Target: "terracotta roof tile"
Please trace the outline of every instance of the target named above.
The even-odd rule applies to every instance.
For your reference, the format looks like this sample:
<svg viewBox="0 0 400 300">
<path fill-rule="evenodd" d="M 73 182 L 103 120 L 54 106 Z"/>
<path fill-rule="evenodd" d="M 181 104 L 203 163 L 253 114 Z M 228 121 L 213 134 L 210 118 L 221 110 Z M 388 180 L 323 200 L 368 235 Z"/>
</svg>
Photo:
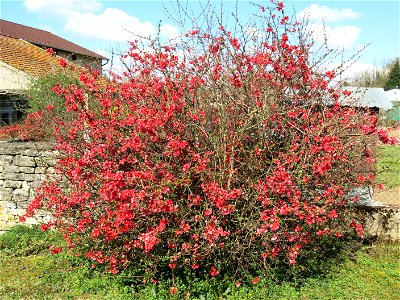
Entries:
<svg viewBox="0 0 400 300">
<path fill-rule="evenodd" d="M 3 35 L 16 38 L 22 39 L 33 44 L 46 47 L 47 48 L 52 48 L 67 51 L 72 53 L 76 53 L 101 59 L 107 59 L 105 57 L 69 41 L 51 33 L 47 31 L 38 29 L 31 27 L 0 19 L 0 35 Z"/>
<path fill-rule="evenodd" d="M 60 71 L 61 69 L 59 62 L 62 57 L 56 56 L 52 56 L 45 50 L 28 42 L 23 40 L 2 35 L 0 35 L 0 60 L 9 65 L 17 69 L 21 70 L 34 77 L 40 77 Z M 109 81 L 104 77 L 100 76 L 97 81 L 102 85 L 106 85 Z M 75 65 L 77 74 L 85 69 L 82 67 Z"/>
<path fill-rule="evenodd" d="M 0 60 L 6 63 L 35 77 L 40 77 L 50 73 L 59 69 L 59 57 L 53 57 L 45 50 L 20 39 L 13 38 L 0 35 Z"/>
</svg>

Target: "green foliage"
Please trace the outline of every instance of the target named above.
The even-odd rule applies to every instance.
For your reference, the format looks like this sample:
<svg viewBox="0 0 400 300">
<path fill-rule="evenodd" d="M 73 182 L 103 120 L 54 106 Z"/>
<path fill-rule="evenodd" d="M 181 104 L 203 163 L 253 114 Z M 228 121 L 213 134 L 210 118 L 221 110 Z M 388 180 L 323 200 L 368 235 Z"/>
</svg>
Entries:
<svg viewBox="0 0 400 300">
<path fill-rule="evenodd" d="M 395 88 L 400 88 L 400 66 L 399 59 L 396 59 L 396 60 L 390 69 L 388 77 L 384 85 L 384 89 L 386 90 L 397 89 Z"/>
<path fill-rule="evenodd" d="M 58 114 L 65 114 L 65 99 L 51 89 L 58 84 L 62 87 L 65 88 L 72 84 L 80 86 L 78 78 L 72 74 L 61 70 L 61 72 L 50 74 L 32 81 L 30 86 L 26 93 L 28 101 L 26 112 L 30 113 L 40 111 L 45 111 L 49 105 L 53 106 L 54 113 Z"/>
</svg>

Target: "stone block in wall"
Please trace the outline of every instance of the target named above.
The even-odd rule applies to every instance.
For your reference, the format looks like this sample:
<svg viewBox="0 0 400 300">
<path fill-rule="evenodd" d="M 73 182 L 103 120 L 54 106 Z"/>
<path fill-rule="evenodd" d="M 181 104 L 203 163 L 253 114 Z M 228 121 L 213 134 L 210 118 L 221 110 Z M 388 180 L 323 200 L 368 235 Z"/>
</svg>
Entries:
<svg viewBox="0 0 400 300">
<path fill-rule="evenodd" d="M 370 207 L 363 208 L 364 216 L 365 218 L 364 223 L 365 237 L 370 238 L 377 238 L 381 240 L 400 241 L 400 207 L 380 206 Z"/>
<path fill-rule="evenodd" d="M 12 165 L 7 165 L 9 166 L 5 166 L 2 173 L 28 173 L 28 174 L 36 172 L 34 167 L 24 167 Z"/>
<path fill-rule="evenodd" d="M 38 156 L 51 157 L 51 158 L 55 157 L 56 154 L 58 154 L 58 152 L 53 150 L 51 150 L 47 149 L 49 150 L 44 150 L 40 151 Z"/>
<path fill-rule="evenodd" d="M 9 180 L 22 180 L 22 174 L 18 173 L 10 173 L 2 172 L 0 175 L 0 180 L 4 180 L 2 181 Z"/>
<path fill-rule="evenodd" d="M 48 174 L 55 174 L 55 168 L 54 167 L 51 167 L 47 168 L 47 169 L 45 173 Z"/>
<path fill-rule="evenodd" d="M 39 167 L 39 166 L 35 168 L 35 174 L 45 174 L 47 169 L 46 167 Z"/>
<path fill-rule="evenodd" d="M 16 147 L 16 144 L 18 143 L 6 143 L 2 142 L 0 145 L 1 145 L 0 150 L 0 156 L 5 155 L 12 155 L 18 152 L 18 147 Z"/>
<path fill-rule="evenodd" d="M 25 209 L 19 208 L 15 208 L 13 209 L 8 209 L 7 214 L 8 215 L 14 218 L 18 218 L 19 216 L 23 216 L 25 213 Z"/>
<path fill-rule="evenodd" d="M 29 225 L 37 225 L 39 224 L 39 220 L 38 222 L 37 218 L 33 218 L 29 217 L 30 218 L 26 218 L 24 224 Z"/>
<path fill-rule="evenodd" d="M 41 152 L 36 149 L 27 148 L 27 149 L 22 150 L 20 153 L 25 156 L 30 156 L 34 157 L 39 155 L 40 153 Z"/>
<path fill-rule="evenodd" d="M 2 172 L 7 173 L 20 173 L 20 168 L 21 167 L 17 166 L 11 164 L 9 165 L 4 166 L 4 171 Z"/>
<path fill-rule="evenodd" d="M 2 210 L 5 211 L 3 210 L 13 209 L 17 208 L 17 205 L 16 204 L 9 201 L 1 201 L 0 199 L 0 208 L 4 209 Z"/>
<path fill-rule="evenodd" d="M 0 191 L 0 201 L 5 201 L 7 202 L 12 200 L 12 190 L 11 188 L 7 188 L 3 187 Z"/>
<path fill-rule="evenodd" d="M 56 160 L 52 157 L 35 157 L 34 159 L 36 166 L 41 167 L 54 167 L 56 162 Z"/>
<path fill-rule="evenodd" d="M 31 182 L 34 181 L 41 181 L 45 179 L 47 177 L 42 174 L 35 174 L 15 173 L 2 173 L 0 179 L 6 180 L 23 181 Z"/>
<path fill-rule="evenodd" d="M 31 188 L 31 191 L 34 191 L 36 188 L 37 187 L 41 185 L 42 181 L 40 180 L 41 181 L 37 180 L 39 181 L 34 181 L 30 183 L 30 186 L 35 188 Z"/>
<path fill-rule="evenodd" d="M 35 168 L 33 167 L 20 167 L 20 172 L 22 173 L 31 174 L 35 173 Z"/>
<path fill-rule="evenodd" d="M 0 155 L 0 165 L 4 166 L 6 165 L 10 165 L 12 161 L 13 157 L 12 155 Z"/>
<path fill-rule="evenodd" d="M 10 188 L 17 189 L 21 188 L 22 184 L 22 181 L 14 180 L 5 180 L 3 186 L 5 188 Z"/>
<path fill-rule="evenodd" d="M 28 202 L 30 198 L 30 193 L 21 189 L 15 189 L 13 192 L 13 202 L 19 203 L 20 202 Z M 20 206 L 19 204 L 18 206 Z"/>
<path fill-rule="evenodd" d="M 38 174 L 53 174 L 55 173 L 55 169 L 52 167 L 36 167 L 35 169 L 35 173 Z"/>
<path fill-rule="evenodd" d="M 13 162 L 16 166 L 27 167 L 35 167 L 36 165 L 35 158 L 30 156 L 18 155 L 16 155 L 13 160 Z"/>
<path fill-rule="evenodd" d="M 22 200 L 17 202 L 15 204 L 18 209 L 22 209 L 26 210 L 26 209 L 29 205 L 31 202 L 31 200 L 27 201 L 26 200 Z M 22 199 L 22 197 L 20 198 Z"/>
<path fill-rule="evenodd" d="M 18 201 L 27 201 L 29 198 L 31 187 L 28 183 L 27 181 L 23 181 L 22 183 L 21 181 L 21 187 L 13 190 L 13 200 Z"/>
<path fill-rule="evenodd" d="M 23 189 L 25 191 L 29 191 L 31 189 L 31 185 L 26 181 L 23 181 L 22 184 L 21 189 Z"/>
</svg>

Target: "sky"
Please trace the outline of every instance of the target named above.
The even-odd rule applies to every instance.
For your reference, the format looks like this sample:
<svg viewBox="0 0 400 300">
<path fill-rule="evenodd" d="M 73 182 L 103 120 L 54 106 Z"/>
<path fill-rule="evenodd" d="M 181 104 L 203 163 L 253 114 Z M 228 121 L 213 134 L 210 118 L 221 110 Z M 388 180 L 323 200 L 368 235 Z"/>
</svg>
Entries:
<svg viewBox="0 0 400 300">
<path fill-rule="evenodd" d="M 6 20 L 49 31 L 86 48 L 110 58 L 115 51 L 123 51 L 134 34 L 146 35 L 155 35 L 159 26 L 161 38 L 167 39 L 176 37 L 183 31 L 176 22 L 176 0 L 151 0 L 145 1 L 129 0 L 102 1 L 98 0 L 0 0 L 0 18 Z M 314 32 L 314 39 L 320 40 L 324 39 L 323 31 L 324 25 L 328 40 L 328 45 L 332 47 L 342 49 L 345 56 L 349 57 L 365 46 L 368 46 L 361 54 L 360 58 L 352 65 L 349 75 L 356 73 L 369 68 L 380 68 L 386 63 L 400 56 L 400 1 L 396 0 L 371 1 L 367 0 L 359 1 L 289 0 L 285 2 L 286 13 L 291 14 L 295 10 L 294 14 L 301 15 L 305 13 L 309 18 L 309 23 Z M 208 5 L 215 6 L 218 11 L 222 5 L 225 14 L 237 10 L 240 21 L 246 22 L 252 15 L 257 12 L 257 8 L 248 1 L 230 1 L 224 0 L 212 1 L 198 1 L 184 0 L 180 2 L 195 14 L 201 11 L 200 6 Z M 268 0 L 254 1 L 250 1 L 264 6 L 269 4 Z"/>
</svg>

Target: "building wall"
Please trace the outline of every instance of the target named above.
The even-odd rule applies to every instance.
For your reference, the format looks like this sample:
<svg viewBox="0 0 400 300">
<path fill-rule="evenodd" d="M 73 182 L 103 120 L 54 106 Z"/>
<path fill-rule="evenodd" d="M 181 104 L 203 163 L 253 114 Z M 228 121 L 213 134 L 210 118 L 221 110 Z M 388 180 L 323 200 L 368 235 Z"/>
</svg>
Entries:
<svg viewBox="0 0 400 300">
<path fill-rule="evenodd" d="M 32 77 L 26 73 L 11 66 L 1 61 L 0 62 L 0 126 L 13 124 L 16 121 L 22 116 L 21 112 L 18 109 L 18 103 L 20 99 L 20 96 L 18 96 L 21 92 L 29 87 Z"/>
<path fill-rule="evenodd" d="M 93 57 L 86 56 L 79 54 L 75 54 L 61 50 L 57 50 L 57 55 L 68 60 L 77 65 L 84 67 L 88 66 L 89 67 L 101 73 L 102 69 L 102 61 L 101 59 L 97 59 Z"/>
<path fill-rule="evenodd" d="M 0 62 L 0 90 L 23 90 L 27 89 L 32 78 L 30 75 L 7 64 L 1 61 Z"/>
</svg>

